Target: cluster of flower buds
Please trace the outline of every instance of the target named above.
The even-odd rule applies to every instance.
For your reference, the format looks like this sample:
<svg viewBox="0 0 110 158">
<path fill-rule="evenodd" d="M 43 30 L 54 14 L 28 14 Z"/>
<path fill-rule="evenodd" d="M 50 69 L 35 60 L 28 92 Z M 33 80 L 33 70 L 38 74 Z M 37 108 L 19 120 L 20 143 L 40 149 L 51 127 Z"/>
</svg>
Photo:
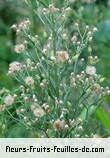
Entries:
<svg viewBox="0 0 110 158">
<path fill-rule="evenodd" d="M 24 30 L 29 28 L 31 24 L 30 20 L 28 19 L 23 21 L 18 25 L 18 26 L 14 24 L 14 25 L 11 26 L 11 28 L 17 32 L 18 33 L 19 33 Z"/>
<path fill-rule="evenodd" d="M 34 43 L 38 43 L 39 41 L 39 36 L 37 35 L 31 37 L 30 35 L 28 36 L 30 40 L 31 39 Z"/>
<path fill-rule="evenodd" d="M 99 61 L 99 58 L 96 56 L 92 57 L 94 56 L 89 56 L 88 59 L 89 64 L 92 64 L 90 65 L 95 64 Z"/>
<path fill-rule="evenodd" d="M 42 13 L 45 15 L 53 14 L 62 13 L 62 17 L 66 17 L 64 16 L 68 15 L 68 13 L 70 13 L 72 9 L 69 7 L 65 8 L 61 8 L 61 9 L 54 6 L 54 4 L 50 4 L 48 8 L 44 8 L 42 9 Z"/>
<path fill-rule="evenodd" d="M 61 15 L 65 18 L 70 12 L 71 14 L 72 9 L 69 7 L 65 8 L 62 8 L 62 11 L 63 15 Z"/>
<path fill-rule="evenodd" d="M 43 79 L 40 84 L 41 89 L 42 88 L 45 88 L 47 84 L 47 83 L 46 79 Z"/>
<path fill-rule="evenodd" d="M 47 55 L 48 55 L 49 51 L 51 51 L 52 41 L 52 35 L 50 35 L 48 39 L 46 44 L 44 46 L 42 52 Z"/>
<path fill-rule="evenodd" d="M 19 62 L 15 61 L 11 63 L 10 62 L 8 74 L 11 75 L 9 74 L 13 74 L 21 70 L 22 68 L 22 64 Z"/>
<path fill-rule="evenodd" d="M 85 30 L 83 34 L 80 30 L 80 26 L 78 22 L 77 21 L 74 25 L 74 27 L 76 31 L 73 35 L 71 39 L 71 41 L 76 47 L 77 45 L 77 48 L 78 50 L 85 47 L 85 46 L 88 42 L 92 41 L 93 37 L 93 34 L 97 31 L 99 30 L 95 27 L 92 28 L 88 25 L 85 26 Z"/>
<path fill-rule="evenodd" d="M 25 111 L 25 109 L 23 108 L 19 108 L 21 109 L 17 109 L 16 112 L 18 114 L 26 112 Z"/>
<path fill-rule="evenodd" d="M 93 38 L 93 34 L 99 30 L 95 27 L 90 30 L 88 30 L 87 35 L 87 40 L 91 42 Z"/>
<path fill-rule="evenodd" d="M 52 4 L 50 4 L 48 8 L 43 8 L 42 11 L 44 15 L 48 15 L 50 13 L 57 13 L 61 10 L 58 8 L 57 8 Z"/>
<path fill-rule="evenodd" d="M 76 77 L 74 73 L 71 73 L 70 78 L 70 84 L 72 87 L 76 87 Z"/>
</svg>

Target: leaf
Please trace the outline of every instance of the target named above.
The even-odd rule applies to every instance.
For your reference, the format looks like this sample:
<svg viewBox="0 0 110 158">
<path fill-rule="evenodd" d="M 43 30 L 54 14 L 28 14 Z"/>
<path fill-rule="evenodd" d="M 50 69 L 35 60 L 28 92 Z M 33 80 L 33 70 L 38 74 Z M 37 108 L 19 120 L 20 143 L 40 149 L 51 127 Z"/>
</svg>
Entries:
<svg viewBox="0 0 110 158">
<path fill-rule="evenodd" d="M 104 127 L 110 132 L 110 119 L 107 115 L 105 111 L 104 111 L 102 107 L 101 107 L 97 109 L 95 113 L 96 117 L 100 120 Z"/>
<path fill-rule="evenodd" d="M 25 127 L 18 124 L 14 124 L 16 125 L 11 125 L 9 129 L 8 130 L 7 136 L 5 137 L 12 138 L 16 138 L 25 137 L 23 138 L 29 137 L 30 133 L 29 134 L 30 131 L 25 128 Z"/>
<path fill-rule="evenodd" d="M 87 108 L 84 108 L 80 115 L 80 118 L 83 120 L 85 120 L 93 114 L 96 109 L 96 106 L 92 106 L 88 108 L 88 111 Z"/>
</svg>

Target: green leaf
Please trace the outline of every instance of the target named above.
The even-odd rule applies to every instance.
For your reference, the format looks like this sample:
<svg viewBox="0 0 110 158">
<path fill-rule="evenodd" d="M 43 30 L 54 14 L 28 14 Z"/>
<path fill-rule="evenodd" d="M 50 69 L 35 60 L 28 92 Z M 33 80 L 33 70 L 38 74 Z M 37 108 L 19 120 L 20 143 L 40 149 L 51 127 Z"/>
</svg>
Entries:
<svg viewBox="0 0 110 158">
<path fill-rule="evenodd" d="M 88 108 L 84 108 L 80 115 L 80 117 L 82 120 L 86 120 L 88 118 L 95 112 L 96 108 L 96 106 L 92 106 L 90 107 L 87 109 Z"/>
<path fill-rule="evenodd" d="M 95 113 L 96 117 L 100 120 L 104 127 L 110 132 L 110 119 L 107 115 L 105 111 L 104 111 L 102 107 L 101 107 L 97 109 Z"/>
</svg>

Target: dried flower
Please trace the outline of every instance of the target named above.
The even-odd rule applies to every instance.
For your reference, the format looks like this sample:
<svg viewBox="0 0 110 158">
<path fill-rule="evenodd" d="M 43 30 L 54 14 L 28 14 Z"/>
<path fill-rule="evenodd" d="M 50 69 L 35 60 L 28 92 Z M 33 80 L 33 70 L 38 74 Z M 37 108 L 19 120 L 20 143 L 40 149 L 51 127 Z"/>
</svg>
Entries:
<svg viewBox="0 0 110 158">
<path fill-rule="evenodd" d="M 86 73 L 89 75 L 95 75 L 96 73 L 96 68 L 93 66 L 87 66 L 86 69 Z"/>
<path fill-rule="evenodd" d="M 37 104 L 35 104 L 31 106 L 31 109 L 33 113 L 36 117 L 43 117 L 45 114 L 44 110 Z"/>
<path fill-rule="evenodd" d="M 10 95 L 6 96 L 4 99 L 4 103 L 7 105 L 5 106 L 9 106 L 13 104 L 14 102 L 14 97 Z"/>
<path fill-rule="evenodd" d="M 69 55 L 68 55 L 67 51 L 57 51 L 56 55 L 56 59 L 61 62 L 65 62 L 64 61 L 69 59 Z"/>
<path fill-rule="evenodd" d="M 17 44 L 15 47 L 15 52 L 19 54 L 23 52 L 25 50 L 25 46 L 22 44 Z"/>
<path fill-rule="evenodd" d="M 49 7 L 49 12 L 52 13 L 57 13 L 59 10 L 59 8 L 57 8 L 52 4 L 50 4 Z"/>
<path fill-rule="evenodd" d="M 30 76 L 29 76 L 25 79 L 25 83 L 28 85 L 33 85 L 34 83 L 34 79 Z"/>
<path fill-rule="evenodd" d="M 101 90 L 101 86 L 99 84 L 95 83 L 93 86 L 93 90 L 96 92 L 100 92 Z"/>
<path fill-rule="evenodd" d="M 11 63 L 10 62 L 8 74 L 12 74 L 20 70 L 21 70 L 22 64 L 18 62 L 15 61 Z"/>
<path fill-rule="evenodd" d="M 19 24 L 18 28 L 18 32 L 22 30 L 22 29 L 26 29 L 29 28 L 29 27 L 31 23 L 29 19 L 23 21 Z"/>
<path fill-rule="evenodd" d="M 58 119 L 58 120 L 55 121 L 53 125 L 53 127 L 57 130 L 59 130 L 63 128 L 64 126 L 64 122 Z"/>
</svg>

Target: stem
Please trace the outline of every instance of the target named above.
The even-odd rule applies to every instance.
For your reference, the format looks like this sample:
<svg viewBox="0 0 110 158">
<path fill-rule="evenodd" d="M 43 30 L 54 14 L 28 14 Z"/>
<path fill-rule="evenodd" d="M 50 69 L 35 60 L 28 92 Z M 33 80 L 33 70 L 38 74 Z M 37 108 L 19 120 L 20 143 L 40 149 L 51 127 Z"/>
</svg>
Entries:
<svg viewBox="0 0 110 158">
<path fill-rule="evenodd" d="M 56 55 L 56 33 L 55 29 L 54 16 L 52 14 L 52 26 L 53 24 L 52 30 L 53 42 L 53 47 L 54 55 Z"/>
<path fill-rule="evenodd" d="M 65 139 L 72 131 L 73 130 L 78 126 L 80 125 L 80 123 L 70 128 L 70 130 L 68 130 L 66 134 L 64 136 Z"/>
</svg>

